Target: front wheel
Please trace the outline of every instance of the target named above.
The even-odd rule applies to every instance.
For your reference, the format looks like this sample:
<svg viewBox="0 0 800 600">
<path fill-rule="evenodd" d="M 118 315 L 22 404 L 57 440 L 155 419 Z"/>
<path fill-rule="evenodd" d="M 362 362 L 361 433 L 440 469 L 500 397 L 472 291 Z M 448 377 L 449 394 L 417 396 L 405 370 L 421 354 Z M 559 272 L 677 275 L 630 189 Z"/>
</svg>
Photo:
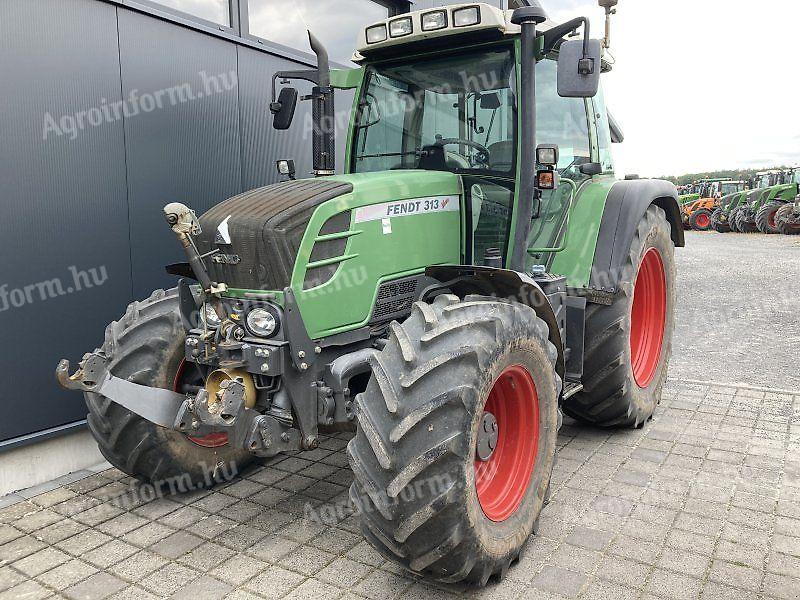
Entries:
<svg viewBox="0 0 800 600">
<path fill-rule="evenodd" d="M 707 209 L 700 209 L 691 214 L 689 219 L 689 223 L 692 229 L 698 231 L 707 231 L 711 229 L 712 225 L 712 212 Z"/>
<path fill-rule="evenodd" d="M 722 220 L 724 214 L 722 208 L 717 208 L 712 215 L 712 227 L 719 233 L 727 233 L 731 231 L 730 227 L 727 221 Z"/>
<path fill-rule="evenodd" d="M 431 304 L 418 302 L 404 324 L 392 323 L 390 340 L 372 364 L 373 374 L 366 390 L 355 399 L 359 430 L 347 448 L 355 480 L 349 493 L 360 514 L 363 534 L 379 552 L 413 572 L 444 582 L 466 581 L 483 585 L 494 575 L 503 576 L 534 529 L 545 501 L 555 456 L 561 381 L 554 369 L 557 354 L 546 324 L 526 305 L 470 295 L 463 302 L 453 295 L 442 295 Z"/>
<path fill-rule="evenodd" d="M 583 391 L 564 401 L 564 411 L 571 416 L 604 427 L 641 426 L 652 416 L 660 399 L 671 353 L 674 322 L 676 267 L 670 226 L 662 209 L 654 205 L 649 207 L 639 224 L 629 251 L 625 277 L 615 301 L 609 306 L 597 304 L 587 304 L 586 315 Z"/>
<path fill-rule="evenodd" d="M 800 224 L 792 221 L 794 209 L 793 205 L 787 204 L 778 210 L 775 216 L 776 226 L 779 232 L 780 233 L 786 235 L 800 235 Z"/>
<path fill-rule="evenodd" d="M 227 442 L 227 437 L 218 434 L 199 439 L 191 439 L 181 433 L 161 427 L 96 393 L 85 393 L 88 410 L 88 426 L 104 457 L 113 465 L 127 474 L 170 490 L 188 491 L 230 478 L 242 470 L 254 458 L 249 453 L 232 448 Z M 131 304 L 122 318 L 108 325 L 101 350 L 109 359 L 110 369 L 113 375 L 141 385 L 177 390 L 194 375 L 183 366 L 185 334 L 181 321 L 177 289 L 155 291 L 147 300 Z"/>
<path fill-rule="evenodd" d="M 776 214 L 780 208 L 784 206 L 785 203 L 781 202 L 773 202 L 766 205 L 759 210 L 756 216 L 756 226 L 759 231 L 768 234 L 778 234 L 779 230 L 776 223 Z"/>
</svg>

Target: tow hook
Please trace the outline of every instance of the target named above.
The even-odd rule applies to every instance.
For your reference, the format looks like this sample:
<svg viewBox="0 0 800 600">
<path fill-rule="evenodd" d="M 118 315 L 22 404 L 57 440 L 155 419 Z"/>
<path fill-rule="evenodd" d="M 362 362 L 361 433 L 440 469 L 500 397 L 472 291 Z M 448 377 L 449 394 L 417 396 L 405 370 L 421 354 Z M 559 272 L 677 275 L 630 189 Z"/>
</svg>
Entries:
<svg viewBox="0 0 800 600">
<path fill-rule="evenodd" d="M 109 371 L 108 358 L 100 352 L 85 354 L 76 372 L 70 376 L 70 362 L 62 358 L 56 369 L 56 379 L 62 387 L 69 390 L 100 394 L 129 410 L 158 425 L 171 429 L 175 427 L 177 417 L 187 396 L 169 390 L 140 385 L 114 376 Z"/>
</svg>

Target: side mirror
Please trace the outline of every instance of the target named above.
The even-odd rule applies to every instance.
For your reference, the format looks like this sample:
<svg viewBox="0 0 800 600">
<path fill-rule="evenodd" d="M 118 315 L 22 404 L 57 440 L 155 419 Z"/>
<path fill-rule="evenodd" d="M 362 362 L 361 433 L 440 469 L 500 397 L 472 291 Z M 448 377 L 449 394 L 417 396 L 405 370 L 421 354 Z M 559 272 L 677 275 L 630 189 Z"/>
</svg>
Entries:
<svg viewBox="0 0 800 600">
<path fill-rule="evenodd" d="M 280 92 L 278 101 L 270 104 L 270 111 L 274 114 L 273 123 L 274 130 L 287 130 L 290 126 L 294 116 L 298 98 L 298 93 L 297 89 L 290 87 L 283 87 Z"/>
<path fill-rule="evenodd" d="M 593 97 L 598 93 L 601 68 L 601 45 L 599 40 L 588 40 L 586 55 L 584 57 L 584 40 L 570 40 L 562 43 L 559 50 L 558 67 L 558 93 L 560 97 L 575 98 L 586 98 Z"/>
</svg>

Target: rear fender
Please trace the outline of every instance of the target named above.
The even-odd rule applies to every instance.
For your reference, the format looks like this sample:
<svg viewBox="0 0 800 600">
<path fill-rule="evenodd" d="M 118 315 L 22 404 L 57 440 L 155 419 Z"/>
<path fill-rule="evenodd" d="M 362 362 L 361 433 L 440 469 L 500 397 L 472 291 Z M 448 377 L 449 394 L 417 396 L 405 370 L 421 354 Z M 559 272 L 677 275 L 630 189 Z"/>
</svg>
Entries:
<svg viewBox="0 0 800 600">
<path fill-rule="evenodd" d="M 671 237 L 676 247 L 685 247 L 685 241 L 681 215 L 676 188 L 672 183 L 662 180 L 648 180 L 643 179 L 619 181 L 615 184 L 609 193 L 602 219 L 594 259 L 589 288 L 615 294 L 619 288 L 635 233 L 639 223 L 651 205 L 656 205 L 663 209 L 671 228 Z"/>
<path fill-rule="evenodd" d="M 477 294 L 513 300 L 530 306 L 542 320 L 546 322 L 550 331 L 549 339 L 556 349 L 558 354 L 556 365 L 556 371 L 563 381 L 565 374 L 565 361 L 564 338 L 566 327 L 566 293 L 560 293 L 547 295 L 540 285 L 526 274 L 510 270 L 479 266 L 459 265 L 437 265 L 426 268 L 425 274 L 441 282 L 441 289 L 447 289 L 462 298 L 470 294 Z"/>
</svg>

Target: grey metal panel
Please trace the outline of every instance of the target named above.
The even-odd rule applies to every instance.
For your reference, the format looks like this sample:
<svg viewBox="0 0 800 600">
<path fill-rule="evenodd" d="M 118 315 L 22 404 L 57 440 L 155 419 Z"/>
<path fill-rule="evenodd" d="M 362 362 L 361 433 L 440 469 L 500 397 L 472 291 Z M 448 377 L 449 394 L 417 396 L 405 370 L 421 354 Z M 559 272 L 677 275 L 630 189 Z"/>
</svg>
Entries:
<svg viewBox="0 0 800 600">
<path fill-rule="evenodd" d="M 238 47 L 242 146 L 242 169 L 244 189 L 251 189 L 279 181 L 275 166 L 276 160 L 284 158 L 294 158 L 299 179 L 308 177 L 312 167 L 310 105 L 308 101 L 299 101 L 292 127 L 286 131 L 275 131 L 272 127 L 272 116 L 269 110 L 272 76 L 278 70 L 295 70 L 305 68 L 297 63 L 243 47 Z M 346 127 L 353 100 L 353 91 L 337 90 L 335 99 L 337 118 L 337 170 L 342 171 L 346 138 Z M 304 95 L 310 93 L 311 85 L 301 81 L 291 83 Z"/>
<path fill-rule="evenodd" d="M 0 232 L 4 260 L 0 261 L 0 338 L 4 368 L 0 372 L 0 401 L 5 415 L 0 421 L 0 441 L 85 418 L 86 411 L 80 395 L 59 390 L 52 374 L 58 359 L 67 356 L 74 360 L 102 342 L 104 325 L 121 312 L 130 298 L 130 274 L 122 123 L 83 112 L 120 99 L 115 7 L 90 0 L 3 0 L 0 4 L 0 71 L 3 75 L 3 91 L 0 95 L 0 198 L 3 210 Z M 69 267 L 90 274 L 89 284 L 77 286 Z M 58 126 L 45 134 L 47 114 Z M 25 300 L 23 305 L 15 308 L 9 300 Z M 90 269 L 96 269 L 98 286 L 91 278 Z"/>
<path fill-rule="evenodd" d="M 166 203 L 174 201 L 184 202 L 201 213 L 217 203 L 242 191 L 241 177 L 236 46 L 231 43 L 137 13 L 119 9 L 119 30 L 123 96 L 131 107 L 131 114 L 125 121 L 130 217 L 131 260 L 133 272 L 133 292 L 135 297 L 147 296 L 153 288 L 174 285 L 175 279 L 165 274 L 162 265 L 182 259 L 180 248 L 165 223 L 161 210 Z"/>
</svg>

